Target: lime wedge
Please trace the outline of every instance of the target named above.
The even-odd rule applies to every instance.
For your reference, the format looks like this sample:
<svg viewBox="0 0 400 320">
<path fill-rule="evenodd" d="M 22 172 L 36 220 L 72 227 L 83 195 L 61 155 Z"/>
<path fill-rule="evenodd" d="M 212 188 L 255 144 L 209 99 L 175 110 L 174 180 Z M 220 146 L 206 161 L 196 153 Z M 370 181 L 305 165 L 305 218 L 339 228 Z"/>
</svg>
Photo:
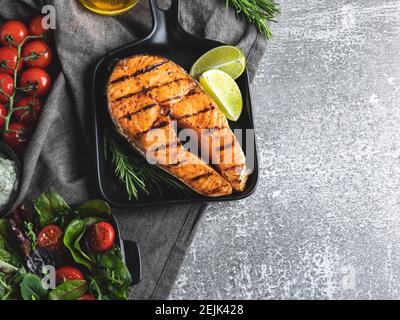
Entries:
<svg viewBox="0 0 400 320">
<path fill-rule="evenodd" d="M 211 50 L 206 53 L 198 59 L 192 67 L 190 73 L 193 77 L 197 79 L 200 75 L 207 71 L 214 69 L 220 70 L 225 72 L 230 75 L 233 79 L 237 79 L 244 71 L 246 66 L 246 59 L 244 55 L 241 50 L 235 47 L 231 46 L 222 46 Z"/>
<path fill-rule="evenodd" d="M 242 95 L 240 89 L 237 84 L 230 75 L 222 71 L 218 70 L 211 70 L 202 74 L 199 79 L 200 83 L 204 89 L 215 101 L 218 105 L 220 109 L 225 115 L 229 120 L 234 121 L 238 120 L 242 112 L 243 106 L 243 102 Z"/>
</svg>

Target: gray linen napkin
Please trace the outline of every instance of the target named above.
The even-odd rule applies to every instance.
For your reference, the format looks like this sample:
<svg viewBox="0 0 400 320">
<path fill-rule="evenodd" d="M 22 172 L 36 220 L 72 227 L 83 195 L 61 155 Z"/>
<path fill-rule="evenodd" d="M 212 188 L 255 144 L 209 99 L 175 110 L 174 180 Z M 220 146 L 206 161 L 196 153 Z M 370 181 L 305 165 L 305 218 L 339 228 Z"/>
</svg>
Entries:
<svg viewBox="0 0 400 320">
<path fill-rule="evenodd" d="M 75 0 L 0 0 L 0 21 L 6 19 L 23 19 L 27 22 L 40 11 L 43 5 L 50 4 L 55 6 L 57 14 L 57 28 L 54 33 L 57 52 L 60 59 L 60 71 L 54 74 L 54 85 L 48 99 L 38 127 L 26 152 L 24 160 L 24 180 L 19 201 L 36 197 L 39 193 L 53 189 L 59 192 L 68 202 L 78 204 L 86 200 L 99 197 L 95 177 L 90 96 L 90 76 L 93 65 L 105 54 L 113 49 L 144 37 L 150 30 L 152 24 L 148 0 L 141 0 L 134 9 L 123 15 L 114 18 L 96 15 L 86 10 Z M 197 203 L 192 204 L 157 207 L 129 210 L 113 210 L 120 223 L 123 238 L 137 241 L 141 246 L 143 261 L 143 281 L 133 289 L 131 299 L 163 299 L 167 298 L 193 236 L 198 221 L 207 206 Z M 237 20 L 232 10 L 225 10 L 225 0 L 182 0 L 181 21 L 186 30 L 197 35 L 240 46 L 248 56 L 250 76 L 253 76 L 264 50 L 265 44 L 263 37 L 258 35 L 254 27 Z M 159 2 L 165 6 L 168 0 Z"/>
</svg>

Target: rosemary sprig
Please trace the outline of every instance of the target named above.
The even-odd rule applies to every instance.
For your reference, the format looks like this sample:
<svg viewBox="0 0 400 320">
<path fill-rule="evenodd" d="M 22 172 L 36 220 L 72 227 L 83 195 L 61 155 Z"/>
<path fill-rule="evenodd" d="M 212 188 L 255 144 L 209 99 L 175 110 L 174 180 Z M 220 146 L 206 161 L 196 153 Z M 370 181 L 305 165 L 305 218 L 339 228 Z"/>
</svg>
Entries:
<svg viewBox="0 0 400 320">
<path fill-rule="evenodd" d="M 129 158 L 120 150 L 117 144 L 113 138 L 106 132 L 104 141 L 105 145 L 106 159 L 110 153 L 111 159 L 115 172 L 116 176 L 125 184 L 130 200 L 134 197 L 138 199 L 139 190 L 149 194 L 144 181 L 140 176 L 140 170 L 137 170 L 137 167 L 132 165 Z"/>
<path fill-rule="evenodd" d="M 276 22 L 275 17 L 277 15 L 281 12 L 278 4 L 273 0 L 226 0 L 226 6 L 231 5 L 234 9 L 236 11 L 237 15 L 241 14 L 251 23 L 255 24 L 259 31 L 267 37 L 267 39 L 272 39 L 272 33 L 268 24 L 268 22 Z"/>
<path fill-rule="evenodd" d="M 165 186 L 171 187 L 185 196 L 189 196 L 193 192 L 188 187 L 182 184 L 169 174 L 158 168 L 148 163 L 145 159 L 128 157 L 121 149 L 109 131 L 106 131 L 104 137 L 105 155 L 107 160 L 111 155 L 111 160 L 115 173 L 118 178 L 125 186 L 130 200 L 134 198 L 138 200 L 140 196 L 140 192 L 150 195 L 150 190 L 154 188 L 157 189 L 162 198 L 163 194 L 162 190 L 165 190 Z"/>
</svg>

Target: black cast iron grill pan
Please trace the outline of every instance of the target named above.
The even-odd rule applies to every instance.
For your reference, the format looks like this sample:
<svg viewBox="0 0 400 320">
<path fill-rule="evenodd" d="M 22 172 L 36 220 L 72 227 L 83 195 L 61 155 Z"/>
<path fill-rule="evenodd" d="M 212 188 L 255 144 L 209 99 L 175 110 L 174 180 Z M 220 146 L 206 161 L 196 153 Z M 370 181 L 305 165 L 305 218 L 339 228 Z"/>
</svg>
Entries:
<svg viewBox="0 0 400 320">
<path fill-rule="evenodd" d="M 151 54 L 165 57 L 177 63 L 188 71 L 195 61 L 206 52 L 214 48 L 226 44 L 216 41 L 197 37 L 186 32 L 181 26 L 179 20 L 179 14 L 180 0 L 172 0 L 172 6 L 167 10 L 163 10 L 158 7 L 157 0 L 150 0 L 150 4 L 154 23 L 151 33 L 144 39 L 117 49 L 108 54 L 99 62 L 95 68 L 92 81 L 92 102 L 94 121 L 97 179 L 100 191 L 105 200 L 115 207 L 123 208 L 196 202 L 210 202 L 231 201 L 243 199 L 249 196 L 255 191 L 258 180 L 258 165 L 256 145 L 254 135 L 250 137 L 252 147 L 250 151 L 252 156 L 246 152 L 246 136 L 242 140 L 242 146 L 247 159 L 252 159 L 252 163 L 248 164 L 254 169 L 250 176 L 244 191 L 220 198 L 209 198 L 197 194 L 187 197 L 173 189 L 166 188 L 161 197 L 157 189 L 149 195 L 141 194 L 139 199 L 130 199 L 124 186 L 115 175 L 109 159 L 106 159 L 104 147 L 105 130 L 111 130 L 126 153 L 133 157 L 140 157 L 116 132 L 108 111 L 106 91 L 109 77 L 115 65 L 119 60 L 140 54 Z M 249 78 L 247 71 L 237 80 L 244 99 L 244 110 L 238 122 L 230 122 L 231 129 L 254 130 L 254 125 L 250 92 Z"/>
</svg>

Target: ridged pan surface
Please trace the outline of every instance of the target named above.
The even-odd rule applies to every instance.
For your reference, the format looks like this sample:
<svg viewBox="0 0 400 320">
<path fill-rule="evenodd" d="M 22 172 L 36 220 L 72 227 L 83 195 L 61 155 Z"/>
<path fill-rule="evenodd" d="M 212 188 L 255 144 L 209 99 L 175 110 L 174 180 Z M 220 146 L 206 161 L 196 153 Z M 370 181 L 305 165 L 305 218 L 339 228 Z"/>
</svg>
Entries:
<svg viewBox="0 0 400 320">
<path fill-rule="evenodd" d="M 95 130 L 97 177 L 100 190 L 104 198 L 114 206 L 127 208 L 141 206 L 171 204 L 199 201 L 203 202 L 240 200 L 247 197 L 253 193 L 256 187 L 258 179 L 258 170 L 257 153 L 254 134 L 254 126 L 248 76 L 246 71 L 237 81 L 244 99 L 244 110 L 238 122 L 229 122 L 230 130 L 241 129 L 243 134 L 240 143 L 246 156 L 247 166 L 251 169 L 251 173 L 246 180 L 244 190 L 239 184 L 236 191 L 232 193 L 225 190 L 226 195 L 212 197 L 195 193 L 188 197 L 171 188 L 165 188 L 161 197 L 157 190 L 150 190 L 150 195 L 141 194 L 140 199 L 130 199 L 123 185 L 115 175 L 109 160 L 105 157 L 104 142 L 105 130 L 113 132 L 124 152 L 133 157 L 143 157 L 139 153 L 135 152 L 130 144 L 117 133 L 115 122 L 110 116 L 107 89 L 110 83 L 110 78 L 117 65 L 122 61 L 138 55 L 146 55 L 163 57 L 178 65 L 188 71 L 196 60 L 207 51 L 225 44 L 215 41 L 196 37 L 183 30 L 179 22 L 179 0 L 173 0 L 171 8 L 165 11 L 159 8 L 156 0 L 150 0 L 154 22 L 153 28 L 149 36 L 142 40 L 113 51 L 101 60 L 95 69 L 93 78 L 92 99 Z M 203 174 L 212 174 L 208 171 Z"/>
</svg>

